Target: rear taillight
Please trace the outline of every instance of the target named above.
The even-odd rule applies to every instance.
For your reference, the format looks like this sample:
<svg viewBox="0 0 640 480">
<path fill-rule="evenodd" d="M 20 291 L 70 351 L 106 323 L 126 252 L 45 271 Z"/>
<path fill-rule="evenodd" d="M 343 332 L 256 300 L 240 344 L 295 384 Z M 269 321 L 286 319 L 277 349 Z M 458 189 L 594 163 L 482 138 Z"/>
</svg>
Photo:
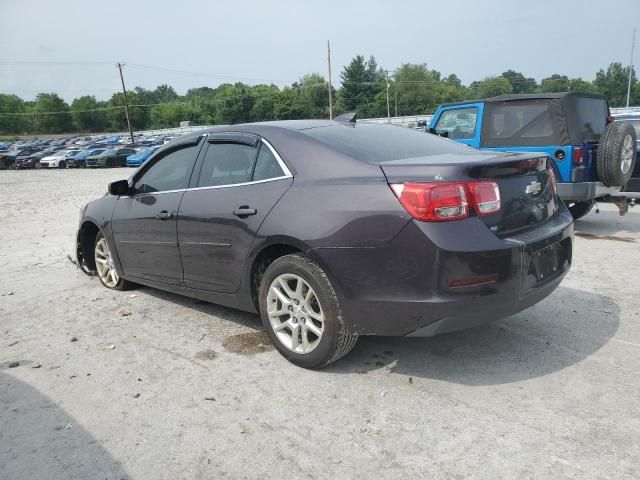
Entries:
<svg viewBox="0 0 640 480">
<path fill-rule="evenodd" d="M 583 164 L 584 162 L 584 150 L 582 147 L 578 147 L 573 149 L 572 157 L 572 161 L 574 166 L 579 166 Z"/>
<path fill-rule="evenodd" d="M 496 182 L 448 182 L 418 183 L 408 182 L 391 184 L 391 188 L 402 205 L 413 218 L 423 221 L 449 221 L 467 218 L 469 214 L 469 206 L 471 205 L 478 215 L 484 215 L 500 211 L 500 191 Z"/>
<path fill-rule="evenodd" d="M 558 195 L 557 194 L 557 182 L 553 168 L 549 165 L 547 168 L 549 179 L 549 181 L 552 187 L 554 194 Z"/>
<path fill-rule="evenodd" d="M 477 215 L 485 215 L 499 211 L 501 207 L 500 191 L 497 183 L 493 182 L 470 182 L 468 186 Z"/>
</svg>

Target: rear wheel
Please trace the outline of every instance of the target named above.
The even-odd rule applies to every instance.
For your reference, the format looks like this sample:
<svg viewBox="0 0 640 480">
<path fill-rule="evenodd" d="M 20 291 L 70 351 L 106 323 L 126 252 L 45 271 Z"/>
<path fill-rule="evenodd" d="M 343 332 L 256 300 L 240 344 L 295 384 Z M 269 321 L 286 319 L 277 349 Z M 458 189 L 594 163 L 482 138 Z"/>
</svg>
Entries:
<svg viewBox="0 0 640 480">
<path fill-rule="evenodd" d="M 592 209 L 596 201 L 591 201 L 589 202 L 581 202 L 567 203 L 567 207 L 575 220 L 579 219 L 583 217 L 589 213 Z"/>
<path fill-rule="evenodd" d="M 337 360 L 348 353 L 356 345 L 357 335 L 347 333 L 338 298 L 331 283 L 322 269 L 308 257 L 300 254 L 294 254 L 281 257 L 273 262 L 266 270 L 261 281 L 259 295 L 261 320 L 276 349 L 292 363 L 305 368 L 320 368 Z"/>
<path fill-rule="evenodd" d="M 120 290 L 125 290 L 130 288 L 132 284 L 126 280 L 120 277 L 115 268 L 112 255 L 107 242 L 102 233 L 99 232 L 96 237 L 94 252 L 95 263 L 98 276 L 102 284 L 109 289 Z"/>
<path fill-rule="evenodd" d="M 631 176 L 634 169 L 636 158 L 636 135 L 634 127 L 629 122 L 614 122 L 609 124 L 599 143 L 597 154 L 597 169 L 599 178 L 605 185 L 610 187 L 619 186 L 624 186 L 628 181 Z"/>
</svg>

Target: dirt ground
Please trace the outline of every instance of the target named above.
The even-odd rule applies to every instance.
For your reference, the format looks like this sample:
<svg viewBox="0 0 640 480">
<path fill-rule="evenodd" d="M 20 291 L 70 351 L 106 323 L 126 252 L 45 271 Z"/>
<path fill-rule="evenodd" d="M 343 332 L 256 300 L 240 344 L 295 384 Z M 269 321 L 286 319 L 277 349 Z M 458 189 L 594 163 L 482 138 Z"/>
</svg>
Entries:
<svg viewBox="0 0 640 480">
<path fill-rule="evenodd" d="M 539 478 L 613 479 L 640 478 L 640 206 L 623 218 L 610 205 L 578 222 L 573 269 L 557 291 L 542 303 L 517 315 L 472 330 L 425 339 L 362 338 L 351 355 L 322 371 L 308 371 L 292 366 L 268 345 L 256 316 L 145 288 L 127 292 L 109 292 L 70 263 L 80 206 L 104 193 L 108 182 L 129 176 L 131 170 L 0 171 L 0 479 L 108 479 L 417 478 L 454 479 Z"/>
</svg>

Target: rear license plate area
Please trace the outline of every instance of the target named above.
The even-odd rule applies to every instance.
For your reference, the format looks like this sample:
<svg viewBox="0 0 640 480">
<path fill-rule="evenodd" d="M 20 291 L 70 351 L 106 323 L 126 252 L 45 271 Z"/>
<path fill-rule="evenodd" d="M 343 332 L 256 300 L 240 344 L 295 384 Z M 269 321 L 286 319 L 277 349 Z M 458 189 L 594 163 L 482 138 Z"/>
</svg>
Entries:
<svg viewBox="0 0 640 480">
<path fill-rule="evenodd" d="M 571 260 L 571 248 L 570 239 L 565 240 L 548 246 L 533 252 L 530 258 L 525 283 L 525 289 L 539 287 L 551 281 L 561 275 L 566 271 Z"/>
</svg>

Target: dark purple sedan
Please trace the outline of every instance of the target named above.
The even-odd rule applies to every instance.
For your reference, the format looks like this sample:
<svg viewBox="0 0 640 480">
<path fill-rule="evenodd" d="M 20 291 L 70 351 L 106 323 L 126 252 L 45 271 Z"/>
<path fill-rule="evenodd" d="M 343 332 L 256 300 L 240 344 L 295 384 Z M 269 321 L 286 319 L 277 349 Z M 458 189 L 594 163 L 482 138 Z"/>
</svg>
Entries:
<svg viewBox="0 0 640 480">
<path fill-rule="evenodd" d="M 570 268 L 573 236 L 572 217 L 558 197 L 552 167 L 541 154 L 480 152 L 434 135 L 394 126 L 328 121 L 285 121 L 220 127 L 184 136 L 158 150 L 130 179 L 109 184 L 109 195 L 90 203 L 83 209 L 77 239 L 77 259 L 85 271 L 96 272 L 106 288 L 121 290 L 138 283 L 259 314 L 274 345 L 291 363 L 310 368 L 323 367 L 350 352 L 360 335 L 429 336 L 470 327 L 519 312 L 550 295 Z"/>
</svg>

